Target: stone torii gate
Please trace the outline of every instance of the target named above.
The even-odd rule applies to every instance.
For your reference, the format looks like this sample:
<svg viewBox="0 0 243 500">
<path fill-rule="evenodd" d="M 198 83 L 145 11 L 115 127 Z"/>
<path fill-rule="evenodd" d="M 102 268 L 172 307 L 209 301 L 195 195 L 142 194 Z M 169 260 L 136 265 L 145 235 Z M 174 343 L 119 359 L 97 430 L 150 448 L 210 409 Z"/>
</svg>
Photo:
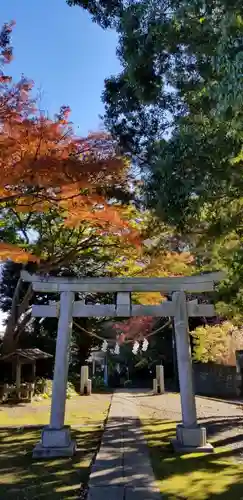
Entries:
<svg viewBox="0 0 243 500">
<path fill-rule="evenodd" d="M 184 452 L 203 451 L 212 451 L 212 447 L 206 440 L 206 429 L 197 425 L 197 419 L 190 346 L 188 327 L 188 316 L 198 316 L 211 317 L 215 315 L 214 307 L 209 304 L 198 304 L 196 300 L 186 301 L 186 292 L 193 293 L 209 292 L 214 290 L 216 283 L 223 279 L 223 273 L 219 272 L 187 277 L 151 278 L 85 278 L 45 277 L 38 275 L 32 275 L 23 270 L 21 276 L 23 281 L 32 283 L 33 290 L 37 292 L 50 293 L 60 293 L 60 302 L 52 303 L 48 305 L 32 305 L 32 313 L 33 317 L 58 317 L 58 326 L 51 409 L 50 424 L 42 430 L 41 442 L 36 445 L 33 452 L 33 457 L 41 457 L 72 456 L 75 452 L 75 442 L 71 440 L 70 428 L 64 425 L 67 382 L 68 378 L 69 356 L 69 348 L 72 330 L 72 317 L 127 317 L 136 316 L 173 317 L 174 321 L 180 390 L 182 417 L 182 424 L 178 425 L 176 431 L 176 439 L 172 442 L 175 450 Z M 172 294 L 172 301 L 165 301 L 158 305 L 134 305 L 131 301 L 131 292 L 158 292 L 166 294 Z M 75 292 L 90 293 L 116 293 L 116 304 L 110 305 L 103 304 L 86 305 L 84 300 L 75 301 Z"/>
</svg>

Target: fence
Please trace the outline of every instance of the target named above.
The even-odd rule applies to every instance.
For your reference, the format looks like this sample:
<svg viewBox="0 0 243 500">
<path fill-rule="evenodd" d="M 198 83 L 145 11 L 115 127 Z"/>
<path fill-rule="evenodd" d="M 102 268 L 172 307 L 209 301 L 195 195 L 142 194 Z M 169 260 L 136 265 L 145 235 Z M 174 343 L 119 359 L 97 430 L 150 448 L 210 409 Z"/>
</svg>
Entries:
<svg viewBox="0 0 243 500">
<path fill-rule="evenodd" d="M 214 363 L 193 363 L 194 379 L 194 386 L 196 394 L 226 397 L 235 397 L 240 396 L 241 392 L 241 373 L 237 373 L 235 366 L 222 365 Z"/>
</svg>

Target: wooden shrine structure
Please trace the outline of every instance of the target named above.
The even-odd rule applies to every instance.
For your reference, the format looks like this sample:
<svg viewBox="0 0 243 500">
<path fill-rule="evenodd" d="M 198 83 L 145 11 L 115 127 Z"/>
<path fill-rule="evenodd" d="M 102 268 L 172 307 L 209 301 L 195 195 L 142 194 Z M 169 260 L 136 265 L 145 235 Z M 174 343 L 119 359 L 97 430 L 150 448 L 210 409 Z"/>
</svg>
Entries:
<svg viewBox="0 0 243 500">
<path fill-rule="evenodd" d="M 12 363 L 12 374 L 15 374 L 15 384 L 4 383 L 4 384 L 0 386 L 0 397 L 2 401 L 4 401 L 12 397 L 17 398 L 17 400 L 24 400 L 31 401 L 33 395 L 34 395 L 36 375 L 36 361 L 51 358 L 53 356 L 37 348 L 30 348 L 28 349 L 16 349 L 14 352 L 3 355 L 0 358 L 0 362 L 8 363 Z M 32 374 L 31 375 L 31 381 L 25 382 L 22 381 L 22 369 L 23 365 L 30 365 Z"/>
</svg>

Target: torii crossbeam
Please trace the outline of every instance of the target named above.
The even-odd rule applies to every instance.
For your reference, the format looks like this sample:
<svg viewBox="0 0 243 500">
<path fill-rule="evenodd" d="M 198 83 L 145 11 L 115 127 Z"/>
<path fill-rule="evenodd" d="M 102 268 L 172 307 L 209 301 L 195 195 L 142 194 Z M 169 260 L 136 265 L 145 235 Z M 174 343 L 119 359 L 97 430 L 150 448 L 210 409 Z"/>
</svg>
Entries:
<svg viewBox="0 0 243 500">
<path fill-rule="evenodd" d="M 32 305 L 32 315 L 36 317 L 58 317 L 58 326 L 50 423 L 47 427 L 43 429 L 41 442 L 36 445 L 32 456 L 39 457 L 70 456 L 75 453 L 75 444 L 71 439 L 69 427 L 64 426 L 67 379 L 68 381 L 69 350 L 72 328 L 72 317 L 121 317 L 140 316 L 144 315 L 158 317 L 168 316 L 174 318 L 182 414 L 182 424 L 177 426 L 176 439 L 173 443 L 176 450 L 185 452 L 196 451 L 212 451 L 213 447 L 206 442 L 206 429 L 197 425 L 197 420 L 190 347 L 188 328 L 188 316 L 200 316 L 209 317 L 215 315 L 214 307 L 209 304 L 198 304 L 196 300 L 186 301 L 186 292 L 193 293 L 199 293 L 213 291 L 216 284 L 224 278 L 224 274 L 219 272 L 187 277 L 151 278 L 72 278 L 32 275 L 23 270 L 21 276 L 23 281 L 31 282 L 34 291 L 46 293 L 60 293 L 60 302 L 43 306 L 39 305 Z M 165 301 L 158 305 L 153 306 L 141 305 L 133 305 L 131 299 L 131 292 L 147 292 L 149 291 L 164 294 L 172 294 L 172 301 Z M 102 304 L 88 305 L 83 301 L 75 301 L 75 292 L 94 293 L 116 293 L 116 304 L 110 305 Z"/>
</svg>

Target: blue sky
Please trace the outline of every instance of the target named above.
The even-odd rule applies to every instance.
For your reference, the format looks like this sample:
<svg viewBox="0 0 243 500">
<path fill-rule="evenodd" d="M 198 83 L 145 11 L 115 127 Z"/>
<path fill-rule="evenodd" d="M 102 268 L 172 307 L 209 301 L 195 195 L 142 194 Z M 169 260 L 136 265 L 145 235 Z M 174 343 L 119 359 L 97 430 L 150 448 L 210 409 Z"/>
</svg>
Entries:
<svg viewBox="0 0 243 500">
<path fill-rule="evenodd" d="M 79 7 L 68 7 L 65 0 L 1 0 L 0 15 L 1 26 L 4 22 L 14 19 L 16 23 L 13 33 L 14 59 L 9 68 L 12 76 L 17 79 L 23 74 L 35 81 L 37 89 L 41 89 L 41 108 L 53 115 L 62 104 L 69 105 L 72 110 L 71 118 L 78 133 L 84 135 L 91 130 L 97 130 L 101 122 L 98 117 L 103 111 L 101 96 L 103 88 L 104 78 L 119 72 L 120 66 L 115 54 L 117 38 L 114 31 L 104 31 L 92 22 L 90 16 Z"/>
</svg>

